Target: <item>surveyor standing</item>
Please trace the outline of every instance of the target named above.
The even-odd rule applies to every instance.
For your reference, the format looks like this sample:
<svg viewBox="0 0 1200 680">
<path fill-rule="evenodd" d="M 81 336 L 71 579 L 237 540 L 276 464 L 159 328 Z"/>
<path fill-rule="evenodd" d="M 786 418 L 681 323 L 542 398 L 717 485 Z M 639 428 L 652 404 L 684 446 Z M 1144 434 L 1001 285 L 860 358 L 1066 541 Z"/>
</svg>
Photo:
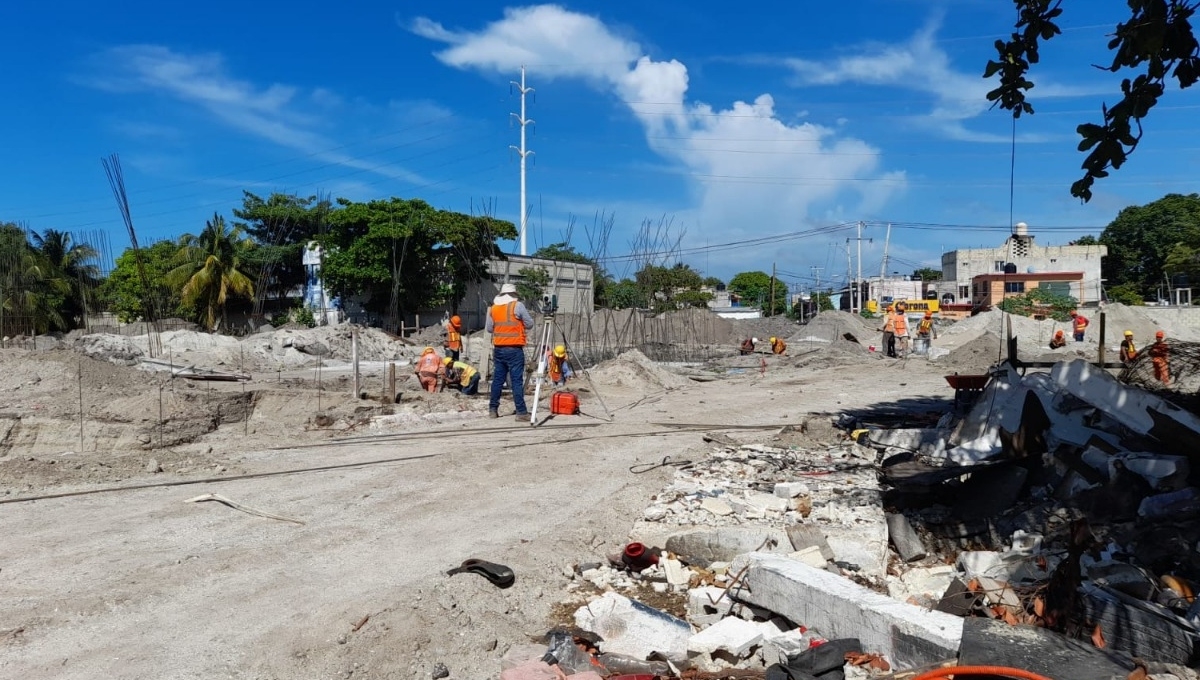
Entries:
<svg viewBox="0 0 1200 680">
<path fill-rule="evenodd" d="M 895 343 L 895 336 L 893 308 L 890 305 L 885 312 L 885 322 L 882 328 L 883 335 L 882 344 L 884 346 L 886 356 L 896 358 Z"/>
<path fill-rule="evenodd" d="M 1054 335 L 1050 341 L 1049 346 L 1052 350 L 1061 348 L 1066 346 L 1064 331 L 1060 329 L 1055 331 Z"/>
<path fill-rule="evenodd" d="M 1070 315 L 1073 321 L 1073 333 L 1075 342 L 1083 342 L 1085 337 L 1085 330 L 1089 324 L 1089 320 L 1075 310 L 1071 310 Z"/>
<path fill-rule="evenodd" d="M 546 354 L 548 376 L 552 384 L 556 386 L 565 386 L 567 380 L 573 377 L 574 373 L 570 366 L 565 346 L 559 343 L 552 351 L 548 350 Z"/>
<path fill-rule="evenodd" d="M 771 337 L 769 340 L 773 354 L 778 355 L 784 355 L 787 350 L 787 344 L 782 338 L 776 337 Z"/>
<path fill-rule="evenodd" d="M 1124 332 L 1124 338 L 1120 345 L 1119 355 L 1120 361 L 1124 366 L 1129 366 L 1137 358 L 1138 354 L 1133 338 L 1134 334 L 1130 329 Z"/>
<path fill-rule="evenodd" d="M 446 338 L 444 342 L 444 347 L 446 356 L 452 358 L 453 362 L 459 360 L 462 347 L 462 324 L 461 319 L 458 315 L 454 315 L 446 322 Z"/>
<path fill-rule="evenodd" d="M 423 389 L 429 392 L 436 392 L 438 381 L 442 374 L 443 368 L 441 359 L 432 347 L 426 347 L 418 360 L 414 371 Z"/>
<path fill-rule="evenodd" d="M 478 370 L 469 364 L 461 361 L 457 361 L 448 356 L 443 359 L 445 371 L 443 386 L 456 390 L 465 395 L 477 395 L 480 376 Z"/>
<path fill-rule="evenodd" d="M 1156 340 L 1147 350 L 1151 358 L 1155 378 L 1165 385 L 1170 385 L 1169 368 L 1169 348 L 1165 341 L 1165 335 L 1164 331 L 1160 330 L 1155 333 Z"/>
<path fill-rule="evenodd" d="M 493 375 L 490 392 L 489 416 L 497 419 L 502 388 L 507 380 L 512 391 L 517 420 L 528 421 L 530 417 L 524 398 L 524 385 L 526 332 L 534 326 L 534 319 L 523 304 L 517 298 L 516 284 L 506 283 L 501 286 L 500 293 L 494 298 L 484 329 L 492 334 L 493 350 Z"/>
<path fill-rule="evenodd" d="M 909 336 L 907 322 L 907 318 L 903 305 L 898 305 L 893 321 L 893 330 L 895 339 L 899 345 L 899 354 L 906 354 L 908 349 L 908 342 Z M 892 356 L 897 356 L 894 352 Z"/>
</svg>

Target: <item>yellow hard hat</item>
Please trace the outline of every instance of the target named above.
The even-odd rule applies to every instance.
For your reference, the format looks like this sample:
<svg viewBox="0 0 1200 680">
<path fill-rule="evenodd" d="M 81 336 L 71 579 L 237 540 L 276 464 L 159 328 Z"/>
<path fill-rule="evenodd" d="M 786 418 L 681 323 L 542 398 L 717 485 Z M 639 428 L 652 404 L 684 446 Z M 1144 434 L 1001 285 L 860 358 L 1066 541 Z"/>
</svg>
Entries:
<svg viewBox="0 0 1200 680">
<path fill-rule="evenodd" d="M 423 351 L 422 350 L 422 355 L 429 354 L 429 353 L 433 353 L 436 351 L 431 347 L 425 347 Z"/>
<path fill-rule="evenodd" d="M 453 362 L 453 358 L 448 356 L 443 359 L 443 364 L 448 366 L 452 364 Z"/>
<path fill-rule="evenodd" d="M 773 344 L 774 343 L 776 342 L 777 338 L 773 337 L 772 336 L 769 340 L 769 342 Z"/>
<path fill-rule="evenodd" d="M 1124 331 L 1124 336 L 1128 337 L 1132 337 L 1134 335 L 1132 331 L 1131 330 L 1128 330 Z"/>
<path fill-rule="evenodd" d="M 553 351 L 554 356 L 561 358 L 565 357 L 566 353 L 565 346 L 560 344 L 555 347 Z"/>
</svg>

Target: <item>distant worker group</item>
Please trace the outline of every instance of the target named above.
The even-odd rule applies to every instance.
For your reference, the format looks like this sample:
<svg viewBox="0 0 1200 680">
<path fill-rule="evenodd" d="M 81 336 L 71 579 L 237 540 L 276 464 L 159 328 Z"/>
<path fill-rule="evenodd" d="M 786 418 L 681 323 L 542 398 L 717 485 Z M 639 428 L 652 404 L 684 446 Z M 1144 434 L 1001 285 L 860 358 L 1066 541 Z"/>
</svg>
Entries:
<svg viewBox="0 0 1200 680">
<path fill-rule="evenodd" d="M 1155 334 L 1155 342 L 1144 350 L 1150 358 L 1155 379 L 1164 385 L 1170 385 L 1170 372 L 1169 361 L 1170 351 L 1165 339 L 1165 332 L 1159 329 Z M 1120 348 L 1119 358 L 1122 364 L 1128 368 L 1142 353 L 1137 350 L 1134 340 L 1134 333 L 1130 330 L 1126 330 Z"/>
</svg>

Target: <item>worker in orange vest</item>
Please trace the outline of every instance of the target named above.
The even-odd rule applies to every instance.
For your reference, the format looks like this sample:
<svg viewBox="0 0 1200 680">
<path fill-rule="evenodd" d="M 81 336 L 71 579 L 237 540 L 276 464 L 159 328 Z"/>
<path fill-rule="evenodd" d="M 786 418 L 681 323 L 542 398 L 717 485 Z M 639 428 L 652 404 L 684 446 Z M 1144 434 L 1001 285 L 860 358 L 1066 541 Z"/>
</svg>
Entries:
<svg viewBox="0 0 1200 680">
<path fill-rule="evenodd" d="M 1075 310 L 1071 310 L 1070 315 L 1073 321 L 1073 330 L 1074 340 L 1077 342 L 1084 342 L 1085 330 L 1089 324 L 1089 320 Z"/>
<path fill-rule="evenodd" d="M 552 351 L 548 350 L 546 354 L 547 362 L 547 373 L 552 384 L 556 386 L 565 386 L 567 380 L 573 378 L 574 374 L 569 363 L 565 346 L 560 344 L 555 347 Z"/>
<path fill-rule="evenodd" d="M 494 299 L 485 324 L 485 330 L 492 334 L 493 354 L 493 375 L 490 392 L 489 417 L 497 418 L 502 389 L 507 380 L 512 391 L 517 420 L 529 422 L 530 416 L 524 399 L 525 348 L 527 341 L 527 331 L 533 328 L 534 320 L 522 302 L 518 301 L 516 284 L 506 283 L 501 286 L 500 293 Z"/>
<path fill-rule="evenodd" d="M 1155 378 L 1165 385 L 1170 385 L 1169 368 L 1169 348 L 1165 342 L 1165 335 L 1164 331 L 1160 330 L 1155 333 L 1156 341 L 1146 350 L 1151 358 Z"/>
<path fill-rule="evenodd" d="M 436 392 L 438 381 L 444 372 L 441 358 L 432 347 L 425 347 L 416 364 L 415 371 L 422 388 L 429 392 Z"/>
<path fill-rule="evenodd" d="M 903 305 L 898 305 L 893 321 L 893 331 L 895 340 L 899 347 L 898 352 L 892 356 L 896 356 L 906 354 L 908 349 L 908 341 L 909 337 L 908 333 L 907 318 Z"/>
<path fill-rule="evenodd" d="M 885 322 L 882 329 L 883 335 L 882 345 L 884 346 L 886 356 L 891 357 L 896 357 L 895 344 L 894 319 L 894 311 L 893 307 L 889 305 L 886 309 L 885 314 Z"/>
<path fill-rule="evenodd" d="M 787 344 L 782 338 L 776 337 L 772 337 L 769 339 L 773 354 L 778 355 L 784 355 L 787 350 Z"/>
<path fill-rule="evenodd" d="M 1120 361 L 1123 365 L 1128 366 L 1137 358 L 1138 352 L 1134 343 L 1133 333 L 1130 329 L 1124 332 L 1124 338 L 1120 345 L 1119 356 Z"/>
<path fill-rule="evenodd" d="M 458 361 L 462 350 L 461 319 L 458 315 L 454 315 L 448 321 L 446 325 L 446 330 L 447 336 L 444 342 L 444 347 L 446 355 L 454 361 Z"/>
<path fill-rule="evenodd" d="M 1060 329 L 1056 331 L 1049 344 L 1050 349 L 1058 349 L 1066 346 L 1066 344 L 1064 331 Z"/>
</svg>

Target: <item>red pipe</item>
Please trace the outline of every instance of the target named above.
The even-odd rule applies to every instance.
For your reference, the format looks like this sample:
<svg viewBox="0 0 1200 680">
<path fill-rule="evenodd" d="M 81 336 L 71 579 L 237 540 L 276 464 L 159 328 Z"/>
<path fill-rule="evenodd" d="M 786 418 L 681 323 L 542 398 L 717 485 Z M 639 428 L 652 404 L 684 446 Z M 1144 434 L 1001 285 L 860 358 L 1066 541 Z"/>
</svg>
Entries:
<svg viewBox="0 0 1200 680">
<path fill-rule="evenodd" d="M 1025 670 L 999 666 L 957 666 L 935 669 L 918 675 L 911 680 L 939 680 L 950 677 L 989 675 L 1005 676 L 1022 680 L 1053 680 L 1045 676 Z"/>
</svg>

